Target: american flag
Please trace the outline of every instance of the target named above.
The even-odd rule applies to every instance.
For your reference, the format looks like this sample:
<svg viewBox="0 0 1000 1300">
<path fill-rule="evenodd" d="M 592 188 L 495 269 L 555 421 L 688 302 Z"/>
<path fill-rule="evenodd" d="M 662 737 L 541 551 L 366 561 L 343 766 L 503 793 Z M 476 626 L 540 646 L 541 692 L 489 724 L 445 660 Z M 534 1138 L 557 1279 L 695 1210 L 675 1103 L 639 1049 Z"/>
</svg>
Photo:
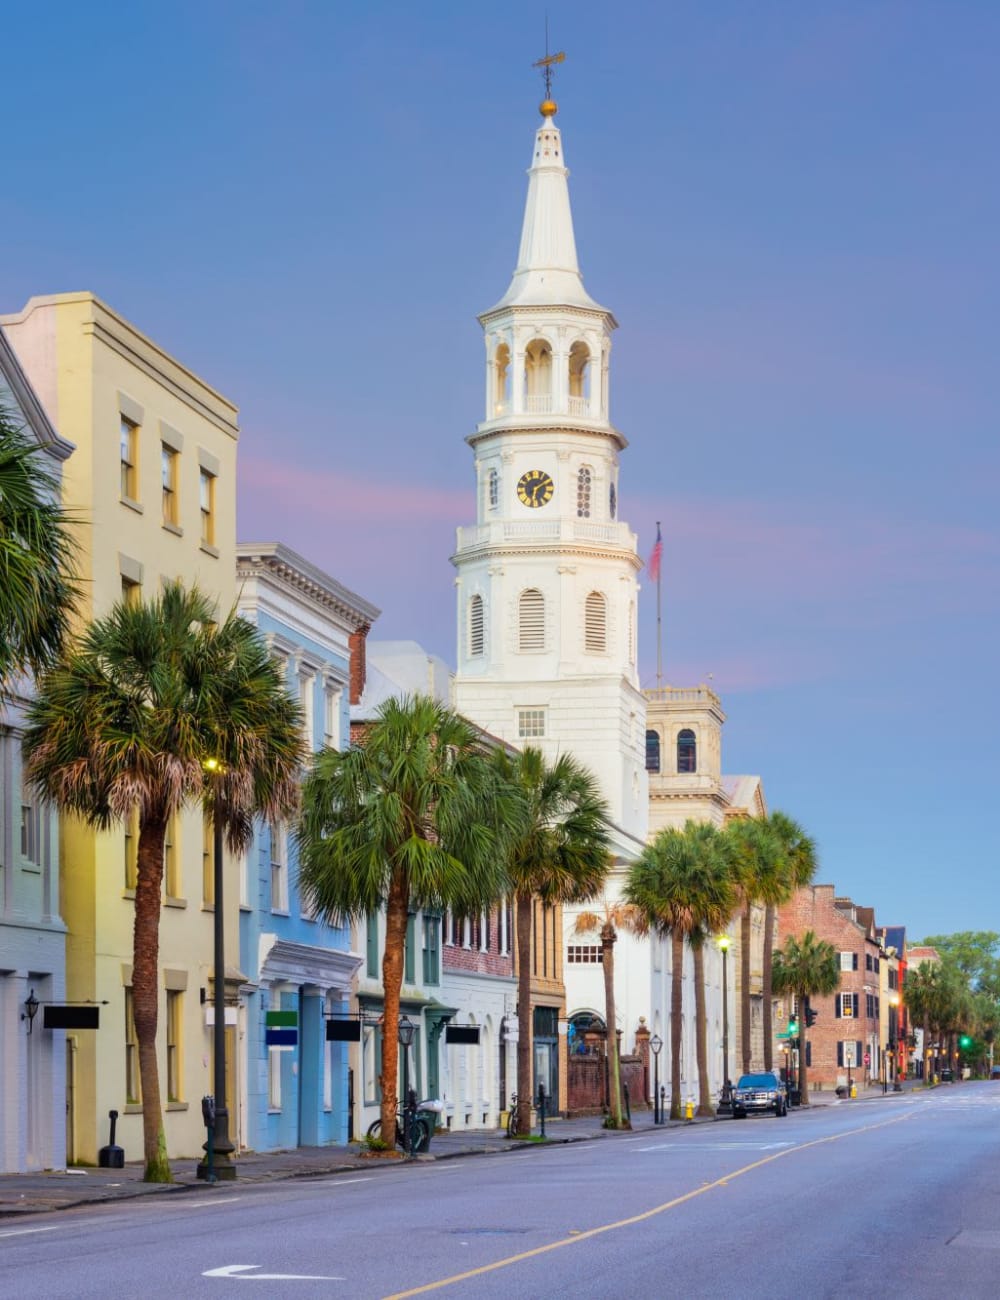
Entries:
<svg viewBox="0 0 1000 1300">
<path fill-rule="evenodd" d="M 660 525 L 658 522 L 656 540 L 648 561 L 648 569 L 650 577 L 653 581 L 658 581 L 660 577 L 663 545 L 661 533 Z"/>
</svg>

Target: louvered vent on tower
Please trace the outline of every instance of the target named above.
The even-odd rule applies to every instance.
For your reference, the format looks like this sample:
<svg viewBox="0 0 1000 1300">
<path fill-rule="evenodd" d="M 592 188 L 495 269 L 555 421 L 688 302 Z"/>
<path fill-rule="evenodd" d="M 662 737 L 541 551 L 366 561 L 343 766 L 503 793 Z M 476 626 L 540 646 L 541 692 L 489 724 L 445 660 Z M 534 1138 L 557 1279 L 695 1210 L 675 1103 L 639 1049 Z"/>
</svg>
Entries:
<svg viewBox="0 0 1000 1300">
<path fill-rule="evenodd" d="M 545 629 L 544 625 L 545 607 L 542 592 L 536 589 L 528 589 L 521 594 L 519 605 L 519 633 L 518 646 L 520 651 L 530 651 L 545 650 Z"/>
<path fill-rule="evenodd" d="M 484 652 L 484 609 L 482 597 L 478 594 L 472 596 L 469 605 L 468 649 L 469 656 L 481 656 Z"/>
<path fill-rule="evenodd" d="M 585 614 L 585 647 L 587 651 L 602 653 L 606 652 L 607 632 L 607 618 L 605 597 L 600 592 L 592 592 L 586 597 Z"/>
</svg>

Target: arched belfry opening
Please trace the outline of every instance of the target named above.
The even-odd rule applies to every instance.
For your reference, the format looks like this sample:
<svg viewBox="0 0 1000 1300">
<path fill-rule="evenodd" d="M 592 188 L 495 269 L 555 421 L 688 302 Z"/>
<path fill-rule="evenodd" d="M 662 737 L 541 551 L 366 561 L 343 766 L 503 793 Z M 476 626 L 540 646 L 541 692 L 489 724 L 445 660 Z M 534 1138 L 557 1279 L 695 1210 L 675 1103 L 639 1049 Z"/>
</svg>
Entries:
<svg viewBox="0 0 1000 1300">
<path fill-rule="evenodd" d="M 534 339 L 526 346 L 524 357 L 524 383 L 525 411 L 530 414 L 542 414 L 552 412 L 552 349 L 548 342 L 542 339 Z"/>
<path fill-rule="evenodd" d="M 495 349 L 493 365 L 493 414 L 497 416 L 509 413 L 511 408 L 511 357 L 509 345 L 502 343 Z"/>
<path fill-rule="evenodd" d="M 569 414 L 585 415 L 589 413 L 591 389 L 591 353 L 586 343 L 578 341 L 571 346 L 568 364 Z"/>
</svg>

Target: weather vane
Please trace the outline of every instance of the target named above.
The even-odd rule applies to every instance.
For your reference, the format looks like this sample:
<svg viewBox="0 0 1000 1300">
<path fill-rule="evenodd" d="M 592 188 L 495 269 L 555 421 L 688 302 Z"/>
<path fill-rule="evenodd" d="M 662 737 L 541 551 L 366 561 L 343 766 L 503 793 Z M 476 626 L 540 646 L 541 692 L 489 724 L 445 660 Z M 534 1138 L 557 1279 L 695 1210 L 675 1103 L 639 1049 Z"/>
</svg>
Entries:
<svg viewBox="0 0 1000 1300">
<path fill-rule="evenodd" d="M 545 84 L 545 99 L 540 107 L 543 117 L 553 117 L 557 110 L 557 106 L 551 96 L 551 84 L 554 66 L 561 63 L 565 60 L 565 53 L 561 52 L 550 55 L 548 51 L 548 25 L 546 17 L 546 38 L 545 43 L 546 53 L 544 57 L 533 63 L 533 67 L 541 69 Z"/>
</svg>

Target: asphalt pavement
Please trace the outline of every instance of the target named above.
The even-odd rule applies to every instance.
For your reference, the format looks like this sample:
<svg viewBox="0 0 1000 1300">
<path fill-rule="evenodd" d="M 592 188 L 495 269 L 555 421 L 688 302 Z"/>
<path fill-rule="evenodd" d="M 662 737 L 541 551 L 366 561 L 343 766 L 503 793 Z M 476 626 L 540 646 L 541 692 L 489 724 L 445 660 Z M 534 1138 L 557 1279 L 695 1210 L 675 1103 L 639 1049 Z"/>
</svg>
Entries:
<svg viewBox="0 0 1000 1300">
<path fill-rule="evenodd" d="M 0 1217 L 44 1213 L 97 1203 L 121 1201 L 144 1196 L 175 1196 L 207 1187 L 196 1175 L 196 1158 L 172 1160 L 174 1182 L 167 1184 L 144 1183 L 142 1162 L 130 1162 L 120 1169 L 73 1167 L 66 1170 L 0 1175 Z M 300 1148 L 266 1153 L 244 1152 L 235 1161 L 238 1183 L 259 1183 L 291 1179 L 306 1179 L 406 1165 L 404 1156 L 370 1155 L 361 1143 Z M 414 1158 L 417 1164 L 460 1157 L 522 1152 L 526 1143 L 509 1139 L 503 1129 L 435 1132 L 428 1153 Z M 546 1119 L 546 1144 L 557 1145 L 601 1139 L 616 1141 L 628 1132 L 604 1129 L 601 1116 Z M 813 1092 L 807 1111 L 882 1101 L 881 1086 L 861 1092 L 855 1100 L 839 1099 L 831 1092 Z M 662 1133 L 695 1125 L 729 1123 L 728 1116 L 667 1122 L 655 1130 Z M 632 1113 L 632 1132 L 654 1131 L 652 1110 Z"/>
</svg>

